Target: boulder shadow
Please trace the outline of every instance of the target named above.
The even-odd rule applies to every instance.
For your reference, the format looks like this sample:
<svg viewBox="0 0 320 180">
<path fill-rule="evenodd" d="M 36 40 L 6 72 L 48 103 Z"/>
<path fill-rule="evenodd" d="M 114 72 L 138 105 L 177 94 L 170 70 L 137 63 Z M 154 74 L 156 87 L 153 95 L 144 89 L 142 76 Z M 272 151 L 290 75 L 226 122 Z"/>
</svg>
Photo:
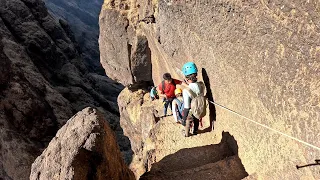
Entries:
<svg viewBox="0 0 320 180">
<path fill-rule="evenodd" d="M 140 180 L 144 180 L 155 179 L 159 180 L 176 179 L 220 179 L 234 179 L 232 180 L 242 179 L 248 176 L 248 174 L 245 169 L 238 155 L 238 146 L 237 142 L 233 136 L 228 132 L 222 132 L 222 141 L 218 144 L 210 145 L 199 147 L 182 149 L 173 154 L 167 156 L 158 162 L 152 164 L 151 170 L 147 172 L 140 177 Z"/>
</svg>

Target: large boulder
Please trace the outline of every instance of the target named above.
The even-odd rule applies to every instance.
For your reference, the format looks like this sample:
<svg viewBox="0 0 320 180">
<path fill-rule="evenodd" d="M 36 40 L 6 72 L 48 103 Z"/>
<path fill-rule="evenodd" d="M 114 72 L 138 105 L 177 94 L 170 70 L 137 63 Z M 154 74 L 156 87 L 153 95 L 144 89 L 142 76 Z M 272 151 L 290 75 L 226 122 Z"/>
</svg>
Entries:
<svg viewBox="0 0 320 180">
<path fill-rule="evenodd" d="M 316 179 L 320 177 L 319 171 L 309 168 L 297 171 L 296 165 L 311 162 L 320 155 L 319 148 L 318 136 L 320 127 L 318 122 L 320 110 L 319 102 L 320 96 L 319 81 L 320 67 L 319 54 L 320 56 L 319 14 L 317 8 L 320 2 L 310 1 L 247 1 L 230 0 L 226 1 L 194 1 L 140 0 L 127 2 L 106 0 L 100 16 L 100 37 L 107 37 L 117 45 L 109 47 L 110 56 L 117 54 L 125 50 L 119 44 L 128 44 L 128 39 L 134 39 L 132 31 L 146 36 L 151 53 L 152 77 L 155 84 L 160 83 L 163 72 L 169 72 L 176 78 L 182 77 L 180 69 L 185 62 L 193 61 L 197 64 L 199 71 L 199 79 L 204 79 L 207 89 L 211 92 L 216 103 L 220 104 L 242 115 L 240 116 L 220 107 L 216 107 L 216 121 L 214 125 L 214 130 L 218 136 L 224 130 L 229 132 L 237 139 L 239 147 L 239 155 L 245 168 L 249 174 L 257 174 L 261 177 L 272 177 L 278 179 Z M 123 21 L 122 35 L 109 34 L 107 30 L 117 27 Z M 102 63 L 109 64 L 116 64 L 116 59 L 101 58 Z M 115 77 L 120 77 L 124 72 L 113 70 Z M 130 60 L 123 57 L 123 62 L 129 64 Z M 126 72 L 130 75 L 130 68 L 126 65 Z M 247 120 L 249 119 L 267 126 L 264 126 Z M 307 143 L 297 142 L 294 137 Z M 100 40 L 101 47 L 106 43 Z M 153 17 L 154 21 L 146 21 Z"/>
<path fill-rule="evenodd" d="M 121 2 L 117 1 L 106 1 L 101 12 L 99 21 L 100 27 L 99 45 L 100 51 L 100 59 L 101 63 L 109 77 L 120 82 L 125 85 L 132 84 L 136 82 L 147 81 L 152 81 L 152 72 L 151 53 L 148 40 L 144 34 L 136 31 L 135 27 L 137 24 L 138 19 L 136 11 L 131 11 L 131 9 L 137 10 L 136 4 L 128 1 Z"/>
<path fill-rule="evenodd" d="M 135 179 L 133 174 L 125 164 L 122 158 L 114 133 L 105 119 L 102 114 L 95 109 L 91 108 L 86 108 L 75 115 L 60 129 L 44 151 L 35 161 L 32 166 L 30 177 L 31 180 L 40 179 L 78 179 L 76 180 L 95 179 L 99 180 L 108 179 Z"/>
</svg>

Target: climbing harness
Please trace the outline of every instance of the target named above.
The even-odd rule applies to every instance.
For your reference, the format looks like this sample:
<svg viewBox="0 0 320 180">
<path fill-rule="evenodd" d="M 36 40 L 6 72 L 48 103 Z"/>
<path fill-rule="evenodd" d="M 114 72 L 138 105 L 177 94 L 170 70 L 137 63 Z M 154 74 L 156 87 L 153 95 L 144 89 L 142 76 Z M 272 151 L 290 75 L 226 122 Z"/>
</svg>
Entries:
<svg viewBox="0 0 320 180">
<path fill-rule="evenodd" d="M 282 132 L 272 128 L 260 123 L 255 121 L 240 114 L 224 106 L 209 100 L 207 101 L 222 108 L 243 118 L 249 121 L 265 128 L 280 134 L 287 137 L 291 139 L 299 142 L 303 144 L 318 150 L 320 150 L 320 148 L 307 142 L 301 140 L 292 136 L 286 134 Z"/>
</svg>

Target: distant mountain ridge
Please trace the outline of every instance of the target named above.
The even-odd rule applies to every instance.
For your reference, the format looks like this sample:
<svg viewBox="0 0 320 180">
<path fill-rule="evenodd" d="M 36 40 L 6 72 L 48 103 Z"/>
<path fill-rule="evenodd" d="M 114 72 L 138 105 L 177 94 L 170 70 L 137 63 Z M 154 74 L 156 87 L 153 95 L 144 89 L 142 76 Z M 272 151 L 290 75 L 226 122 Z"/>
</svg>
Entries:
<svg viewBox="0 0 320 180">
<path fill-rule="evenodd" d="M 70 26 L 72 31 L 74 32 L 75 38 L 78 43 L 85 61 L 86 65 L 91 72 L 97 72 L 100 74 L 105 74 L 104 70 L 101 66 L 99 59 L 100 59 L 98 44 L 99 28 L 98 19 L 103 0 L 88 1 L 80 0 L 72 0 L 68 1 L 60 0 L 44 0 L 45 3 L 50 13 L 56 17 L 67 21 Z"/>
</svg>

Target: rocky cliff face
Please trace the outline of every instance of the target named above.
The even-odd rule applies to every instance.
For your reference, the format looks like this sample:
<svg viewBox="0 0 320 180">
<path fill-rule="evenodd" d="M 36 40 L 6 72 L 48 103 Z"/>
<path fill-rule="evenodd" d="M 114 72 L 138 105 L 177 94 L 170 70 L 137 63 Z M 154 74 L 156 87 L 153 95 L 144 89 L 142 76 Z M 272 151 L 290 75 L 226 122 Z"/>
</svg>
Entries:
<svg viewBox="0 0 320 180">
<path fill-rule="evenodd" d="M 153 82 L 159 84 L 164 72 L 170 72 L 175 78 L 182 78 L 179 70 L 186 61 L 194 61 L 200 70 L 199 75 L 204 81 L 215 102 L 225 106 L 252 120 L 262 123 L 271 128 L 319 147 L 318 137 L 320 126 L 318 122 L 320 114 L 320 91 L 319 87 L 320 63 L 319 5 L 318 1 L 240 1 L 236 0 L 222 1 L 156 1 L 146 0 L 128 1 L 106 0 L 100 15 L 100 40 L 101 60 L 104 67 L 115 78 L 126 84 L 135 82 L 134 67 L 132 61 L 135 50 L 135 41 L 139 37 L 146 37 L 147 41 L 145 48 L 149 48 Z M 319 179 L 320 173 L 313 168 L 296 169 L 296 164 L 307 164 L 320 156 L 319 151 L 275 132 L 248 121 L 244 118 L 231 113 L 225 109 L 216 106 L 216 119 L 213 133 L 219 138 L 222 130 L 227 131 L 235 137 L 239 146 L 239 155 L 245 168 L 248 173 L 262 178 L 289 179 Z"/>
<path fill-rule="evenodd" d="M 99 180 L 108 179 L 125 179 L 127 180 L 134 179 L 134 175 L 125 164 L 123 160 L 113 131 L 101 113 L 92 108 L 86 108 L 71 118 L 57 133 L 44 152 L 35 161 L 32 166 L 30 178 L 31 180 L 40 179 L 95 179 Z"/>
<path fill-rule="evenodd" d="M 132 150 L 135 154 L 130 164 L 130 168 L 135 174 L 137 178 L 144 173 L 148 169 L 146 153 L 147 146 L 146 142 L 149 136 L 150 132 L 154 127 L 159 120 L 159 116 L 157 112 L 158 107 L 161 103 L 159 102 L 158 106 L 157 106 L 150 102 L 148 93 L 146 90 L 140 89 L 136 91 L 131 91 L 126 87 L 120 94 L 118 98 L 119 107 L 120 113 L 120 122 L 125 134 L 130 138 Z"/>
<path fill-rule="evenodd" d="M 151 73 L 152 69 L 151 56 L 152 56 L 146 36 L 135 29 L 136 22 L 139 20 L 137 16 L 137 4 L 133 3 L 129 3 L 132 1 L 105 1 L 102 11 L 101 11 L 99 23 L 101 28 L 100 29 L 99 43 L 101 63 L 109 77 L 120 82 L 125 85 L 132 84 L 136 82 L 147 81 L 152 81 L 152 75 Z M 131 23 L 135 21 L 135 25 Z"/>
<path fill-rule="evenodd" d="M 185 138 L 182 132 L 183 126 L 174 122 L 172 116 L 162 118 L 162 101 L 151 101 L 148 92 L 142 89 L 133 91 L 126 87 L 120 94 L 118 99 L 120 114 L 120 120 L 121 126 L 124 130 L 125 135 L 129 137 L 134 155 L 130 164 L 130 168 L 138 179 L 217 179 L 242 179 L 248 175 L 238 155 L 238 149 L 237 142 L 229 133 L 223 132 L 221 143 L 214 132 L 207 131 L 213 127 L 210 127 L 209 118 L 203 118 L 198 135 Z"/>
<path fill-rule="evenodd" d="M 41 0 L 0 0 L 0 71 L 0 179 L 27 179 L 32 162 L 38 156 L 58 130 L 72 115 L 88 106 L 95 107 L 101 111 L 107 118 L 111 127 L 116 133 L 121 150 L 127 155 L 131 153 L 130 143 L 123 133 L 119 123 L 119 114 L 116 101 L 117 96 L 123 87 L 105 77 L 88 71 L 72 40 L 71 32 L 67 25 L 54 19 L 48 12 Z"/>
<path fill-rule="evenodd" d="M 104 70 L 101 66 L 99 59 L 100 59 L 98 43 L 99 32 L 99 28 L 98 19 L 102 4 L 103 4 L 103 0 L 88 1 L 78 0 L 67 1 L 61 0 L 43 0 L 51 13 L 56 17 L 63 20 L 68 22 L 72 31 L 75 35 L 75 39 L 79 45 L 80 52 L 85 61 L 84 62 L 88 68 L 89 71 L 101 74 L 105 74 Z"/>
</svg>

